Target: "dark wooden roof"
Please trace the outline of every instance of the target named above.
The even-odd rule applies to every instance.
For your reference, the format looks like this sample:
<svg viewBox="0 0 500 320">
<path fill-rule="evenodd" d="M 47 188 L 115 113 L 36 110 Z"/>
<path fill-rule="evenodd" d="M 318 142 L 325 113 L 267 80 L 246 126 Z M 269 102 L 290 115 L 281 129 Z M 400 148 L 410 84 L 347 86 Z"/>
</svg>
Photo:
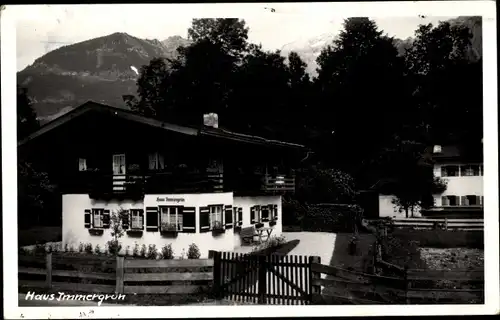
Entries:
<svg viewBox="0 0 500 320">
<path fill-rule="evenodd" d="M 482 144 L 478 143 L 473 145 L 441 145 L 441 152 L 437 153 L 434 153 L 434 146 L 430 146 L 426 148 L 425 155 L 431 159 L 435 162 L 458 161 L 464 161 L 471 160 L 482 161 L 483 157 L 482 150 Z"/>
<path fill-rule="evenodd" d="M 92 101 L 88 101 L 71 111 L 47 123 L 24 139 L 18 142 L 18 147 L 62 125 L 75 118 L 91 112 L 99 112 L 105 114 L 110 114 L 116 117 L 175 132 L 187 135 L 196 136 L 205 136 L 232 140 L 244 143 L 288 148 L 305 149 L 305 146 L 297 144 L 267 139 L 262 137 L 247 135 L 229 131 L 221 128 L 204 127 L 198 128 L 173 124 L 140 115 L 132 111 L 114 107 Z"/>
</svg>

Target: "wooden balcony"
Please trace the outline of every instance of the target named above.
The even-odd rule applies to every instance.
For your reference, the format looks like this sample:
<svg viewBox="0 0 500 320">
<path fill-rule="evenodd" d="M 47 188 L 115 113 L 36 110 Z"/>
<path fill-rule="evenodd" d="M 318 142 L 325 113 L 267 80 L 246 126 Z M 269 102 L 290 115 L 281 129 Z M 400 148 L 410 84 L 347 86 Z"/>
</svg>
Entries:
<svg viewBox="0 0 500 320">
<path fill-rule="evenodd" d="M 291 176 L 249 175 L 227 175 L 207 173 L 195 173 L 161 172 L 141 174 L 113 175 L 90 172 L 80 172 L 77 176 L 67 180 L 63 190 L 64 193 L 88 193 L 93 198 L 98 198 L 110 196 L 116 197 L 121 196 L 125 198 L 140 198 L 147 194 L 165 194 L 198 193 L 235 192 L 235 194 L 247 195 L 258 194 L 279 194 L 295 191 L 295 178 Z"/>
</svg>

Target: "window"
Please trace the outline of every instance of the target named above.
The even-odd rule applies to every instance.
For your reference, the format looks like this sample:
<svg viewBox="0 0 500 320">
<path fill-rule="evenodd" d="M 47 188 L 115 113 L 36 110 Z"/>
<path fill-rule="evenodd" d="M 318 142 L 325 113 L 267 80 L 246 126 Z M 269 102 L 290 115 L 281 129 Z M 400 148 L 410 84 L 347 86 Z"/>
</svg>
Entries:
<svg viewBox="0 0 500 320">
<path fill-rule="evenodd" d="M 464 176 L 480 176 L 480 166 L 478 165 L 464 165 L 462 166 L 461 167 L 461 175 Z"/>
<path fill-rule="evenodd" d="M 132 209 L 130 210 L 131 222 L 131 229 L 133 229 L 138 230 L 138 229 L 142 230 L 143 228 L 143 219 L 142 210 L 138 209 Z"/>
<path fill-rule="evenodd" d="M 449 165 L 447 166 L 442 166 L 441 169 L 441 176 L 446 177 L 450 177 L 459 176 L 459 166 L 453 165 Z"/>
<path fill-rule="evenodd" d="M 270 215 L 270 210 L 269 206 L 265 205 L 261 206 L 261 221 L 269 221 Z"/>
<path fill-rule="evenodd" d="M 125 155 L 123 154 L 116 154 L 118 155 L 113 155 L 113 175 L 119 175 L 124 174 L 126 173 L 126 169 L 125 164 L 126 166 L 125 159 Z"/>
<path fill-rule="evenodd" d="M 212 228 L 217 224 L 223 225 L 221 224 L 223 223 L 222 218 L 223 207 L 222 205 L 219 205 L 215 206 L 209 206 L 210 212 L 210 225 Z"/>
<path fill-rule="evenodd" d="M 443 196 L 442 199 L 442 206 L 456 206 L 460 205 L 460 198 L 457 196 L 453 196 L 453 195 L 451 196 Z"/>
<path fill-rule="evenodd" d="M 86 159 L 84 158 L 79 158 L 79 171 L 85 171 L 87 170 L 87 166 Z"/>
<path fill-rule="evenodd" d="M 475 206 L 479 206 L 480 204 L 480 196 L 470 195 L 466 195 L 464 201 L 465 199 L 465 203 L 462 203 L 462 205 Z"/>
<path fill-rule="evenodd" d="M 161 219 L 161 225 L 162 231 L 171 230 L 181 231 L 182 229 L 183 223 L 182 208 L 177 206 L 167 206 L 165 207 L 160 207 Z"/>
<path fill-rule="evenodd" d="M 92 209 L 93 223 L 93 227 L 96 228 L 103 228 L 104 224 L 103 225 L 104 219 L 104 209 Z"/>
<path fill-rule="evenodd" d="M 150 153 L 149 156 L 149 170 L 159 170 L 164 169 L 164 159 L 163 155 L 157 152 L 153 153 Z"/>
</svg>

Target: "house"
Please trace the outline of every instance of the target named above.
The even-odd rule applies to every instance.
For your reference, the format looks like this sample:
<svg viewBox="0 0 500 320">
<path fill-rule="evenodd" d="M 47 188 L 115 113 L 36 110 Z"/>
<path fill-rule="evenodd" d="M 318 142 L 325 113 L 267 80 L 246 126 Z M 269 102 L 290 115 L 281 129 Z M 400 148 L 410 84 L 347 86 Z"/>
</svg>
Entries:
<svg viewBox="0 0 500 320">
<path fill-rule="evenodd" d="M 112 213 L 123 209 L 127 213 L 122 221 L 126 233 L 120 240 L 124 247 L 130 247 L 154 244 L 158 248 L 171 243 L 175 253 L 179 254 L 194 242 L 204 256 L 208 255 L 208 250 L 232 250 L 240 244 L 237 230 L 262 222 L 266 227 L 273 224 L 273 235 L 281 235 L 282 195 L 295 189 L 294 169 L 307 154 L 305 146 L 236 133 L 219 128 L 217 116 L 211 115 L 205 116 L 205 124 L 198 128 L 181 126 L 145 117 L 129 111 L 89 101 L 66 114 L 46 124 L 18 144 L 18 157 L 39 163 L 57 184 L 62 198 L 62 225 L 63 243 L 76 247 L 81 243 L 99 244 L 102 249 L 111 238 Z"/>
<path fill-rule="evenodd" d="M 470 146 L 466 147 L 454 145 L 436 145 L 425 148 L 424 158 L 431 160 L 434 176 L 446 181 L 447 187 L 443 193 L 433 195 L 434 199 L 434 206 L 427 209 L 416 208 L 413 213 L 413 217 L 456 218 L 483 218 L 483 176 L 484 170 L 483 165 L 482 146 Z M 382 217 L 405 218 L 407 213 L 398 211 L 393 203 L 394 196 L 383 190 L 392 183 L 392 179 L 380 179 L 369 191 L 361 193 L 366 215 L 372 217 Z"/>
</svg>

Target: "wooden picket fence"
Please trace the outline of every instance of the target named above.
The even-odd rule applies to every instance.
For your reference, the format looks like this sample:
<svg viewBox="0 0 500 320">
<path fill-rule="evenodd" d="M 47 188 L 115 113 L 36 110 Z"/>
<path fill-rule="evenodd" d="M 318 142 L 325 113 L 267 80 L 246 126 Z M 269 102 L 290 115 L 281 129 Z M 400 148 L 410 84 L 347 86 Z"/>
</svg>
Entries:
<svg viewBox="0 0 500 320">
<path fill-rule="evenodd" d="M 445 230 L 461 230 L 465 231 L 484 230 L 484 219 L 450 219 L 446 218 L 442 219 L 424 218 L 408 218 L 404 219 L 400 218 L 398 219 L 393 219 L 392 222 L 395 227 L 401 228 L 405 228 L 432 229 L 437 228 Z"/>
<path fill-rule="evenodd" d="M 29 256 L 19 255 L 19 262 L 18 273 L 21 277 L 30 276 L 44 276 L 45 280 L 38 280 L 26 279 L 19 280 L 19 287 L 40 288 L 52 290 L 88 293 L 114 293 L 137 294 L 200 294 L 210 292 L 213 281 L 213 259 L 173 260 L 160 260 L 130 259 L 118 256 L 116 257 L 80 255 L 71 256 L 48 253 L 44 256 Z M 94 271 L 104 268 L 106 272 Z M 36 267 L 25 267 L 27 263 Z M 81 271 L 87 268 L 91 269 L 92 271 Z M 69 268 L 74 270 L 65 270 L 61 267 Z M 102 283 L 84 283 L 97 281 Z M 59 280 L 53 281 L 56 276 Z"/>
<path fill-rule="evenodd" d="M 210 256 L 214 258 L 214 289 L 218 298 L 225 298 L 230 300 L 263 304 L 273 304 L 294 305 L 311 303 L 311 264 L 320 262 L 320 257 L 313 257 L 290 255 L 258 255 L 211 251 Z"/>
</svg>

